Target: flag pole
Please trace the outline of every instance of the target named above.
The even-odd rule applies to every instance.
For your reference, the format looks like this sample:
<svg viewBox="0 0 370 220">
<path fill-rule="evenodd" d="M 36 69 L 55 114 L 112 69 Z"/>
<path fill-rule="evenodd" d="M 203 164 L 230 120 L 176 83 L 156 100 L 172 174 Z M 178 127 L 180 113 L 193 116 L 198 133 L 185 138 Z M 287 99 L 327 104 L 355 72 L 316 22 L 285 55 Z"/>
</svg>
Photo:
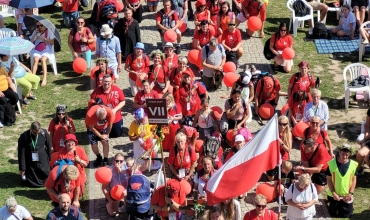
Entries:
<svg viewBox="0 0 370 220">
<path fill-rule="evenodd" d="M 281 193 L 281 186 L 280 188 L 281 182 L 281 174 L 282 158 L 280 152 L 280 145 L 279 143 L 277 146 L 278 147 L 278 151 L 279 153 L 277 154 L 278 156 L 278 162 L 279 160 L 278 169 L 278 194 L 279 192 L 278 199 L 278 219 L 280 220 L 281 218 L 281 206 L 282 202 Z M 277 125 L 277 132 L 279 132 L 278 128 L 279 130 L 278 124 Z M 278 139 L 279 137 L 279 133 L 277 135 Z M 277 122 L 278 123 L 278 120 L 276 120 Z"/>
</svg>

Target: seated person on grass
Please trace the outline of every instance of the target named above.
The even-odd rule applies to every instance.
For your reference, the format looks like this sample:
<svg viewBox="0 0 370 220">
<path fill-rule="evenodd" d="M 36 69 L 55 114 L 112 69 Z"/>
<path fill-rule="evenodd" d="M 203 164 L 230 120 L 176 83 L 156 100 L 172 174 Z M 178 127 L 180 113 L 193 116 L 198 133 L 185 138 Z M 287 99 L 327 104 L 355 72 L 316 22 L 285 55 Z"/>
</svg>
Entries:
<svg viewBox="0 0 370 220">
<path fill-rule="evenodd" d="M 339 21 L 339 25 L 333 29 L 331 30 L 333 34 L 335 34 L 340 37 L 348 36 L 352 39 L 354 39 L 354 34 L 356 26 L 356 20 L 355 15 L 351 12 L 350 11 L 350 7 L 347 5 L 343 5 L 341 11 L 342 12 L 341 17 Z"/>
</svg>

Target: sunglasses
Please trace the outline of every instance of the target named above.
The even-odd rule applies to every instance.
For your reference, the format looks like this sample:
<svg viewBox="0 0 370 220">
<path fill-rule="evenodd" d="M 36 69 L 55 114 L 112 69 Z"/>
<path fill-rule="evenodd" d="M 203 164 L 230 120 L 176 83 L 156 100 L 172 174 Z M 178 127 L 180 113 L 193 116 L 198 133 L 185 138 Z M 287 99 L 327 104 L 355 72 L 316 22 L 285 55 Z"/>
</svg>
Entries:
<svg viewBox="0 0 370 220">
<path fill-rule="evenodd" d="M 280 29 L 281 32 L 286 32 L 288 30 L 284 29 L 286 30 Z"/>
<path fill-rule="evenodd" d="M 75 22 L 78 24 L 84 24 L 84 22 Z"/>
<path fill-rule="evenodd" d="M 311 122 L 309 123 L 318 125 L 320 123 L 318 122 Z"/>
<path fill-rule="evenodd" d="M 236 26 L 236 24 L 228 24 L 228 26 Z"/>
<path fill-rule="evenodd" d="M 280 126 L 284 126 L 283 127 L 288 125 L 288 123 L 279 123 Z"/>
<path fill-rule="evenodd" d="M 42 25 L 36 25 L 37 28 L 42 27 L 44 27 L 44 25 L 40 24 Z"/>
<path fill-rule="evenodd" d="M 65 113 L 59 113 L 56 115 L 65 115 Z"/>
<path fill-rule="evenodd" d="M 266 205 L 256 205 L 257 208 L 266 208 Z"/>
<path fill-rule="evenodd" d="M 116 163 L 123 163 L 125 161 L 121 160 L 115 160 Z"/>
</svg>

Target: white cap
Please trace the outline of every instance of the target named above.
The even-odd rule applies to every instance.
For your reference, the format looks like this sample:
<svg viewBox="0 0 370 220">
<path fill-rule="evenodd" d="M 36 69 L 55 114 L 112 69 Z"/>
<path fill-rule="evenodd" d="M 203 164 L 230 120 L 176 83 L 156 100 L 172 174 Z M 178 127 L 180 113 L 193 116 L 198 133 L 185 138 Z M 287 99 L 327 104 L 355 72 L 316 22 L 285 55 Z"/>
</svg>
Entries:
<svg viewBox="0 0 370 220">
<path fill-rule="evenodd" d="M 246 85 L 249 84 L 250 80 L 252 76 L 251 72 L 249 71 L 245 71 L 245 73 L 244 71 L 245 75 L 241 80 L 242 83 Z"/>
<path fill-rule="evenodd" d="M 166 47 L 170 47 L 173 48 L 174 47 L 172 43 L 171 42 L 167 42 L 165 45 L 165 49 Z"/>
<path fill-rule="evenodd" d="M 235 142 L 241 142 L 245 141 L 245 140 L 244 136 L 243 136 L 239 134 L 240 135 L 236 135 L 235 138 Z"/>
</svg>

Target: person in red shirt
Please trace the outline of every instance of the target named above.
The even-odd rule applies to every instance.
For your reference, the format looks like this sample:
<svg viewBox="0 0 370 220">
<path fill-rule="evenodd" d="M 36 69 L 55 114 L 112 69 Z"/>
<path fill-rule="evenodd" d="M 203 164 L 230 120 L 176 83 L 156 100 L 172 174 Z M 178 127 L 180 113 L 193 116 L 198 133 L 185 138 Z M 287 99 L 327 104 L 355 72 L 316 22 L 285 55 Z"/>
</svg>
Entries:
<svg viewBox="0 0 370 220">
<path fill-rule="evenodd" d="M 115 116 L 110 108 L 102 105 L 96 105 L 91 107 L 88 111 L 86 115 L 85 121 L 87 129 L 87 134 L 88 134 L 91 146 L 94 153 L 97 157 L 94 163 L 95 166 L 108 165 L 109 144 L 108 142 L 109 138 L 109 134 L 112 128 L 115 118 Z M 98 141 L 102 142 L 103 147 L 103 151 L 104 161 L 99 151 L 98 145 Z"/>
<path fill-rule="evenodd" d="M 256 208 L 250 211 L 245 214 L 243 220 L 261 220 L 259 219 L 266 220 L 275 220 L 277 219 L 276 215 L 273 210 L 269 210 L 265 207 L 267 207 L 267 201 L 265 196 L 261 194 L 258 194 L 254 199 L 254 204 Z"/>
<path fill-rule="evenodd" d="M 314 139 L 310 138 L 304 140 L 303 144 L 301 147 L 301 158 L 302 166 L 294 166 L 294 171 L 299 172 L 303 172 L 311 174 L 312 183 L 314 183 L 318 194 L 319 194 L 324 190 L 327 183 L 326 175 L 325 173 L 328 167 L 328 163 L 332 158 L 323 144 L 317 144 Z"/>
<path fill-rule="evenodd" d="M 99 68 L 97 70 L 93 71 L 95 68 L 92 69 L 90 73 L 90 76 L 92 81 L 91 86 L 92 91 L 100 86 L 102 86 L 103 76 L 107 74 L 111 76 L 114 82 L 115 80 L 114 73 L 112 69 L 111 68 L 107 66 L 109 61 L 108 58 L 98 58 L 97 60 L 96 58 L 96 63 Z"/>
<path fill-rule="evenodd" d="M 235 136 L 235 142 L 234 140 L 235 145 L 228 153 L 225 159 L 225 163 L 233 156 L 242 148 L 243 148 L 245 144 L 245 140 L 244 136 L 243 136 L 239 134 Z"/>
<path fill-rule="evenodd" d="M 308 63 L 304 61 L 301 61 L 298 65 L 300 72 L 298 72 L 292 75 L 289 81 L 288 91 L 288 97 L 289 97 L 297 91 L 298 89 L 299 84 L 301 83 L 305 84 L 306 88 L 306 93 L 308 93 L 311 97 L 310 92 L 310 88 L 315 88 L 316 86 L 314 76 L 310 73 L 308 72 L 309 68 Z"/>
<path fill-rule="evenodd" d="M 215 36 L 215 30 L 214 28 L 210 29 L 209 26 L 209 24 L 207 20 L 202 20 L 200 23 L 200 29 L 198 30 L 194 30 L 193 45 L 192 44 L 193 49 L 197 49 L 201 51 L 204 46 L 208 44 L 209 44 L 211 38 Z"/>
<path fill-rule="evenodd" d="M 236 20 L 236 26 L 238 27 L 239 24 L 248 20 L 251 16 L 255 16 L 260 17 L 261 21 L 262 21 L 262 26 L 260 30 L 260 35 L 263 39 L 265 37 L 264 32 L 264 23 L 266 19 L 266 5 L 264 4 L 264 0 L 243 0 L 242 4 L 242 8 L 241 12 L 237 15 Z M 254 31 L 247 29 L 247 34 L 250 38 L 253 35 Z"/>
<path fill-rule="evenodd" d="M 244 52 L 241 45 L 242 39 L 240 30 L 236 28 L 236 26 L 235 22 L 231 21 L 228 24 L 228 29 L 223 32 L 221 40 L 222 44 L 225 49 L 226 57 L 226 62 L 231 61 L 235 63 L 236 66 L 238 61 L 243 54 Z"/>
<path fill-rule="evenodd" d="M 169 154 L 168 161 L 167 161 L 170 167 L 173 176 L 179 180 L 189 180 L 195 170 L 197 158 L 195 150 L 189 146 L 186 142 L 186 136 L 184 133 L 180 132 L 175 136 L 176 143 L 175 147 L 171 149 Z"/>
<path fill-rule="evenodd" d="M 139 42 L 137 42 L 133 53 L 127 56 L 125 63 L 124 69 L 128 72 L 129 72 L 129 80 L 131 91 L 132 96 L 136 95 L 139 89 L 136 82 L 138 77 L 140 81 L 146 78 L 147 78 L 149 70 L 150 64 L 150 60 L 148 56 L 144 54 L 144 52 L 145 48 L 143 43 Z"/>
<path fill-rule="evenodd" d="M 207 9 L 207 5 L 206 0 L 197 0 L 196 4 L 195 5 L 196 11 L 194 14 L 194 21 L 195 25 L 199 28 L 197 28 L 194 30 L 199 29 L 200 25 L 201 25 L 201 21 L 206 20 L 209 22 L 207 23 L 211 23 L 210 15 L 210 11 Z"/>
<path fill-rule="evenodd" d="M 256 114 L 259 114 L 259 108 L 262 104 L 267 103 L 271 104 L 274 108 L 276 108 L 279 98 L 279 93 L 281 89 L 280 83 L 278 79 L 274 76 L 269 75 L 265 75 L 259 80 L 257 84 L 256 93 L 254 97 L 255 105 L 255 110 Z"/>
<path fill-rule="evenodd" d="M 170 71 L 170 76 L 169 78 L 171 86 L 170 85 L 169 92 L 175 95 L 181 84 L 182 78 L 182 73 L 186 71 L 190 73 L 190 75 L 194 75 L 193 71 L 188 67 L 188 61 L 187 57 L 181 56 L 178 61 L 178 67 Z"/>
<path fill-rule="evenodd" d="M 157 12 L 156 15 L 156 25 L 159 30 L 162 43 L 163 47 L 166 43 L 164 39 L 164 33 L 168 30 L 170 29 L 176 32 L 177 36 L 177 40 L 176 53 L 179 54 L 181 53 L 181 44 L 180 46 L 182 36 L 180 30 L 178 29 L 179 25 L 179 20 L 177 12 L 176 12 L 170 9 L 172 5 L 171 0 L 163 0 L 163 4 L 164 8 Z"/>
<path fill-rule="evenodd" d="M 149 74 L 148 78 L 151 84 L 151 88 L 159 94 L 159 97 L 162 97 L 168 90 L 170 85 L 168 68 L 161 63 L 165 60 L 165 55 L 159 50 L 155 50 L 150 53 L 149 57 L 153 60 L 153 64 L 154 65 L 150 66 Z"/>
<path fill-rule="evenodd" d="M 111 109 L 113 114 L 115 115 L 115 119 L 110 134 L 109 132 L 109 137 L 112 138 L 116 138 L 121 136 L 122 134 L 123 121 L 121 113 L 121 109 L 124 107 L 125 103 L 125 97 L 121 89 L 117 86 L 112 84 L 113 78 L 109 75 L 105 75 L 103 78 L 103 85 L 95 89 L 92 93 L 90 97 L 92 101 L 98 98 L 102 100 L 103 104 L 107 106 Z"/>
<path fill-rule="evenodd" d="M 179 128 L 180 130 L 180 125 L 182 117 L 182 112 L 180 104 L 176 104 L 173 95 L 169 93 L 165 93 L 167 94 L 162 98 L 166 98 L 167 108 L 167 116 L 169 120 L 169 123 L 168 128 L 169 126 L 168 133 L 163 134 L 166 136 L 162 142 L 162 146 L 164 151 L 170 151 L 175 145 L 175 136 L 178 130 Z"/>
<path fill-rule="evenodd" d="M 70 28 L 74 27 L 75 23 L 80 15 L 78 9 L 79 4 L 79 0 L 70 0 L 66 1 L 62 1 L 62 14 L 64 25 L 68 28 Z"/>
<path fill-rule="evenodd" d="M 288 116 L 291 122 L 293 127 L 299 122 L 303 120 L 304 110 L 307 103 L 312 101 L 312 99 L 310 94 L 306 92 L 306 84 L 302 82 L 300 82 L 297 89 L 289 99 L 288 101 L 289 111 Z"/>
<path fill-rule="evenodd" d="M 186 199 L 186 192 L 184 192 L 184 188 L 179 181 L 174 179 L 167 180 L 167 185 L 163 185 L 159 187 L 155 190 L 151 199 L 151 208 L 153 208 L 162 219 L 174 219 L 178 220 L 183 218 L 180 210 L 180 207 L 185 205 Z M 167 187 L 167 191 L 166 188 L 164 188 Z"/>
<path fill-rule="evenodd" d="M 169 72 L 170 72 L 174 69 L 178 67 L 178 62 L 179 58 L 177 54 L 174 53 L 174 47 L 172 43 L 171 42 L 167 42 L 164 48 L 165 52 L 165 59 L 162 64 L 163 65 L 167 67 Z"/>
<path fill-rule="evenodd" d="M 47 179 L 45 183 L 46 190 L 54 204 L 58 204 L 59 200 L 58 199 L 61 194 L 65 193 L 69 195 L 73 202 L 72 204 L 77 208 L 80 208 L 79 197 L 81 194 L 81 189 L 79 186 L 81 185 L 80 181 L 79 172 L 77 167 L 73 165 L 60 165 L 63 167 L 54 167 Z"/>
<path fill-rule="evenodd" d="M 142 82 L 142 86 L 143 90 L 140 90 L 135 96 L 133 105 L 135 109 L 143 108 L 147 114 L 148 110 L 146 104 L 146 99 L 153 99 L 160 98 L 159 94 L 155 91 L 151 89 L 150 83 L 148 79 L 144 79 Z"/>
<path fill-rule="evenodd" d="M 223 3 L 222 1 L 218 0 L 210 0 L 212 1 L 207 1 L 207 7 L 210 12 L 210 25 L 213 26 L 214 30 L 217 30 L 217 22 L 219 15 L 219 14 L 221 10 L 221 3 Z"/>
<path fill-rule="evenodd" d="M 291 49 L 293 46 L 293 40 L 287 29 L 288 27 L 286 23 L 281 23 L 279 26 L 279 31 L 275 33 L 271 36 L 270 43 L 270 49 L 275 56 L 274 58 L 275 70 L 278 66 L 282 66 L 285 72 L 290 72 L 293 65 L 293 60 L 285 60 L 282 56 L 282 51 L 286 48 L 290 47 Z"/>
<path fill-rule="evenodd" d="M 54 118 L 50 121 L 48 129 L 52 142 L 53 152 L 57 152 L 64 148 L 65 146 L 64 144 L 66 135 L 70 134 L 74 134 L 76 131 L 72 118 L 70 118 L 66 112 L 66 110 L 67 106 L 63 105 L 58 105 L 56 109 L 56 114 Z"/>
</svg>

